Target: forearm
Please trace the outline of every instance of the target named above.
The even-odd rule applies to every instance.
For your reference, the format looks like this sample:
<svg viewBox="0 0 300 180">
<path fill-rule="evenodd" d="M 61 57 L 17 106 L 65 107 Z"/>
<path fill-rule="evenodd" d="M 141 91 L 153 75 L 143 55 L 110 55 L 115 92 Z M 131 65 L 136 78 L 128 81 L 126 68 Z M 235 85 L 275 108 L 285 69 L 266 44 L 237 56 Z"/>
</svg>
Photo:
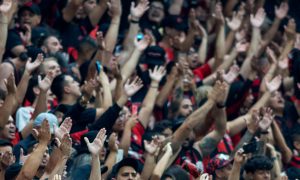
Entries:
<svg viewBox="0 0 300 180">
<path fill-rule="evenodd" d="M 274 139 L 279 148 L 282 153 L 282 159 L 284 163 L 288 164 L 292 158 L 293 154 L 291 150 L 287 145 L 283 136 L 276 122 L 273 122 L 271 126 L 273 131 Z"/>
<path fill-rule="evenodd" d="M 156 177 L 160 179 L 162 176 L 164 172 L 167 168 L 169 158 L 170 159 L 172 155 L 172 153 L 171 152 L 166 152 L 158 162 L 155 167 L 152 174 L 151 180 L 154 180 L 154 177 Z"/>
<path fill-rule="evenodd" d="M 32 179 L 35 175 L 38 169 L 43 158 L 44 152 L 46 151 L 47 145 L 48 144 L 39 143 L 37 147 L 31 154 L 26 161 L 21 170 L 18 176 L 17 175 L 17 180 Z"/>
<path fill-rule="evenodd" d="M 107 8 L 107 6 L 106 1 L 100 1 L 98 5 L 97 6 L 93 8 L 92 12 L 89 13 L 89 18 L 91 22 L 91 23 L 94 27 L 98 24 L 105 12 Z"/>
<path fill-rule="evenodd" d="M 279 160 L 281 159 L 278 159 L 276 150 L 274 149 L 272 149 L 270 155 L 271 153 L 271 159 L 274 159 L 273 163 L 272 174 L 273 174 L 272 179 L 279 180 L 281 180 L 281 169 Z"/>
<path fill-rule="evenodd" d="M 272 40 L 276 34 L 280 25 L 281 21 L 281 19 L 275 18 L 275 20 L 274 20 L 272 25 L 270 29 L 269 27 L 269 30 L 265 33 L 263 37 L 263 43 L 265 48 Z"/>
<path fill-rule="evenodd" d="M 92 155 L 92 160 L 91 173 L 89 179 L 90 180 L 101 180 L 101 172 L 99 171 L 100 169 L 100 163 L 99 156 L 97 155 Z"/>
<path fill-rule="evenodd" d="M 217 71 L 219 70 L 223 70 L 227 71 L 231 66 L 234 62 L 238 54 L 236 50 L 234 49 L 236 48 L 234 48 L 229 55 L 230 56 L 227 56 L 225 57 L 223 62 L 222 63 L 218 68 L 217 66 Z"/>
<path fill-rule="evenodd" d="M 48 179 L 53 179 L 56 174 L 61 175 L 63 175 L 67 161 L 68 160 L 65 156 L 57 165 L 54 169 L 50 175 Z"/>
<path fill-rule="evenodd" d="M 121 139 L 120 145 L 120 149 L 123 149 L 124 153 L 124 157 L 127 157 L 129 148 L 131 144 L 131 128 L 125 125 L 124 131 Z"/>
<path fill-rule="evenodd" d="M 226 113 L 225 108 L 220 108 L 216 107 L 216 109 L 213 114 L 213 118 L 215 119 L 215 130 L 220 134 L 224 134 L 222 135 L 223 137 L 226 131 L 227 116 Z"/>
<path fill-rule="evenodd" d="M 227 123 L 227 130 L 229 131 L 229 135 L 232 136 L 233 136 L 239 133 L 246 128 L 247 125 L 246 124 L 247 119 L 250 119 L 251 117 L 251 115 L 247 114 L 242 116 L 241 116 L 235 119 L 234 120 Z"/>
<path fill-rule="evenodd" d="M 240 141 L 239 142 L 237 146 L 236 146 L 231 154 L 231 156 L 235 156 L 234 155 L 240 148 L 242 148 L 243 145 L 249 143 L 252 139 L 254 137 L 254 133 L 249 131 L 250 130 L 247 130 Z"/>
<path fill-rule="evenodd" d="M 265 92 L 259 100 L 253 105 L 249 111 L 250 113 L 252 110 L 259 109 L 264 106 L 266 106 L 267 102 L 268 103 L 270 96 L 271 98 L 271 93 L 267 91 L 268 92 Z"/>
<path fill-rule="evenodd" d="M 227 1 L 227 2 L 224 9 L 224 13 L 226 17 L 231 17 L 232 15 L 233 10 L 235 6 L 238 2 L 237 0 L 231 0 Z"/>
<path fill-rule="evenodd" d="M 71 0 L 66 6 L 63 10 L 62 12 L 63 16 L 63 19 L 67 22 L 71 22 L 75 16 L 76 13 L 78 8 L 80 7 L 80 4 L 77 4 L 72 1 L 74 0 Z"/>
<path fill-rule="evenodd" d="M 0 115 L 1 113 L 0 120 L 0 127 L 4 127 L 6 124 L 9 118 L 9 116 L 13 114 L 14 113 L 13 110 L 16 105 L 17 105 L 17 101 L 16 96 L 14 93 L 9 93 L 6 97 L 3 105 L 0 109 Z"/>
<path fill-rule="evenodd" d="M 283 58 L 287 58 L 289 53 L 290 53 L 294 46 L 294 40 L 289 40 L 284 47 L 284 48 L 281 54 L 280 53 L 280 57 L 277 59 L 280 61 L 285 59 Z"/>
<path fill-rule="evenodd" d="M 168 11 L 169 11 L 169 14 L 174 15 L 180 15 L 182 7 L 184 0 L 174 0 L 170 7 Z"/>
<path fill-rule="evenodd" d="M 234 162 L 232 168 L 232 169 L 229 175 L 228 179 L 233 180 L 238 180 L 240 179 L 240 175 L 241 165 L 237 163 Z"/>
<path fill-rule="evenodd" d="M 106 160 L 104 165 L 107 166 L 108 170 L 104 175 L 103 173 L 103 179 L 106 179 L 107 176 L 109 171 L 113 169 L 112 168 L 114 165 L 116 161 L 117 153 L 116 151 L 111 151 L 113 152 L 110 152 Z"/>
<path fill-rule="evenodd" d="M 216 49 L 215 56 L 216 66 L 219 66 L 221 64 L 225 54 L 225 27 L 224 25 L 220 25 L 217 36 L 216 46 L 215 51 Z"/>
<path fill-rule="evenodd" d="M 146 159 L 145 161 L 143 170 L 141 174 L 141 179 L 149 179 L 151 177 L 153 170 L 154 169 L 156 165 L 155 156 L 153 155 L 148 154 L 146 155 Z"/>
<path fill-rule="evenodd" d="M 167 79 L 166 83 L 161 90 L 156 100 L 155 104 L 159 107 L 163 107 L 164 104 L 168 98 L 169 95 L 172 91 L 174 87 L 176 81 L 176 77 L 169 76 Z"/>
<path fill-rule="evenodd" d="M 253 55 L 257 53 L 259 46 L 259 45 L 261 38 L 260 29 L 256 27 L 252 27 L 252 36 L 249 51 L 248 49 L 247 57 L 251 56 L 252 53 Z"/>
<path fill-rule="evenodd" d="M 228 34 L 226 38 L 225 49 L 225 54 L 227 54 L 231 48 L 235 39 L 235 34 L 236 32 L 231 30 Z"/>
<path fill-rule="evenodd" d="M 121 97 L 123 88 L 123 82 L 122 78 L 118 78 L 116 81 L 116 86 L 114 92 L 114 101 L 116 101 Z"/>
<path fill-rule="evenodd" d="M 123 83 L 127 81 L 127 80 L 134 71 L 138 63 L 140 57 L 142 53 L 142 52 L 137 49 L 135 49 L 132 54 L 130 58 L 124 65 L 121 70 L 122 77 L 123 81 Z"/>
<path fill-rule="evenodd" d="M 37 103 L 35 107 L 35 109 L 32 116 L 32 119 L 35 119 L 40 113 L 48 111 L 47 110 L 47 97 L 46 92 L 40 91 L 40 93 L 38 97 Z"/>
<path fill-rule="evenodd" d="M 207 56 L 207 50 L 208 42 L 208 38 L 207 36 L 203 36 L 202 39 L 201 44 L 198 51 L 199 62 L 202 64 L 204 64 L 206 60 Z"/>
<path fill-rule="evenodd" d="M 21 80 L 18 85 L 17 88 L 16 96 L 18 101 L 18 104 L 21 105 L 23 101 L 27 90 L 28 84 L 30 78 L 30 74 L 26 71 L 25 71 L 21 79 Z"/>
<path fill-rule="evenodd" d="M 1 15 L 0 20 L 0 32 L 1 36 L 0 37 L 0 64 L 2 61 L 3 55 L 5 51 L 6 41 L 7 41 L 8 29 L 9 19 L 5 15 Z"/>
<path fill-rule="evenodd" d="M 105 110 L 109 108 L 111 106 L 112 106 L 113 103 L 112 96 L 110 89 L 109 82 L 104 82 L 106 83 L 101 83 L 103 88 L 103 100 L 101 104 L 101 108 L 103 108 Z"/>
<path fill-rule="evenodd" d="M 142 107 L 139 114 L 139 119 L 142 124 L 145 128 L 147 127 L 150 119 L 150 117 L 152 113 L 158 92 L 159 82 L 153 81 L 151 83 L 148 91 L 145 98 L 144 99 L 142 105 Z"/>
<path fill-rule="evenodd" d="M 129 31 L 123 43 L 124 47 L 124 50 L 128 52 L 130 54 L 129 52 L 132 52 L 134 48 L 134 40 L 140 29 L 139 24 L 137 23 L 133 23 L 131 22 L 129 27 Z"/>
<path fill-rule="evenodd" d="M 107 33 L 105 37 L 105 43 L 106 47 L 105 47 L 107 51 L 112 52 L 113 52 L 117 41 L 119 30 L 120 23 L 121 17 L 119 16 L 115 16 L 117 17 L 113 17 L 113 19 L 112 19 Z"/>
</svg>

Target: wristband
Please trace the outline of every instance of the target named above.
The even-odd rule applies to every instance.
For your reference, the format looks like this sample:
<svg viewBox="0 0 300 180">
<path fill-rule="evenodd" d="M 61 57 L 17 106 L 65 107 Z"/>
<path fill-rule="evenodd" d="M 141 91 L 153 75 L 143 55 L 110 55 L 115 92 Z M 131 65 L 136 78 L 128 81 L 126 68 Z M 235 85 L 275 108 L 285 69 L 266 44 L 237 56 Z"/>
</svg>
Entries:
<svg viewBox="0 0 300 180">
<path fill-rule="evenodd" d="M 137 20 L 132 20 L 131 18 L 130 22 L 134 24 L 138 24 L 140 22 Z"/>
<path fill-rule="evenodd" d="M 270 133 L 267 131 L 261 131 L 260 134 L 265 134 L 263 135 Z"/>
<path fill-rule="evenodd" d="M 216 106 L 217 108 L 221 109 L 226 107 L 226 105 L 224 104 L 217 103 Z"/>
</svg>

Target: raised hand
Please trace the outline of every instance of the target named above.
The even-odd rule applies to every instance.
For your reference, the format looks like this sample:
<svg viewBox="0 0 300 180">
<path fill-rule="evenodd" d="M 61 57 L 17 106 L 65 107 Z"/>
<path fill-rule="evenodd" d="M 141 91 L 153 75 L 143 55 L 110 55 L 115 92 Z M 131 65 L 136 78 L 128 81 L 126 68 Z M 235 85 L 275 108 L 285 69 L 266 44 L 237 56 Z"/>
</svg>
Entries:
<svg viewBox="0 0 300 180">
<path fill-rule="evenodd" d="M 241 30 L 236 32 L 235 35 L 235 39 L 239 42 L 240 42 L 245 39 L 246 35 L 246 33 L 245 29 L 241 29 Z"/>
<path fill-rule="evenodd" d="M 117 152 L 118 150 L 119 145 L 118 138 L 116 133 L 112 133 L 109 138 L 108 144 L 109 148 L 110 151 L 113 152 Z"/>
<path fill-rule="evenodd" d="M 149 1 L 147 0 L 140 0 L 137 6 L 135 6 L 135 2 L 133 1 L 132 0 L 130 11 L 132 21 L 133 20 L 134 20 L 138 21 L 144 14 L 149 8 Z"/>
<path fill-rule="evenodd" d="M 83 86 L 83 91 L 87 96 L 91 96 L 94 90 L 99 86 L 99 82 L 97 81 L 97 77 L 94 77 L 87 81 L 85 81 L 85 84 Z"/>
<path fill-rule="evenodd" d="M 151 142 L 144 140 L 144 146 L 147 153 L 151 155 L 155 155 L 155 154 L 157 151 L 159 147 L 159 142 L 157 140 L 153 139 L 152 141 L 151 139 Z"/>
<path fill-rule="evenodd" d="M 215 101 L 216 104 L 224 105 L 227 98 L 228 91 L 229 87 L 227 83 L 226 82 L 222 82 L 218 80 L 215 84 L 213 88 L 208 95 L 208 98 L 214 101 Z"/>
<path fill-rule="evenodd" d="M 7 151 L 5 152 L 0 154 L 0 162 L 1 168 L 2 170 L 6 169 L 12 164 L 15 162 L 15 159 L 12 153 Z"/>
<path fill-rule="evenodd" d="M 44 59 L 43 54 L 39 53 L 35 61 L 33 63 L 31 58 L 28 59 L 25 66 L 25 70 L 30 74 L 36 69 L 40 66 Z"/>
<path fill-rule="evenodd" d="M 96 137 L 92 143 L 91 144 L 86 136 L 84 139 L 86 143 L 90 153 L 95 156 L 99 156 L 100 152 L 103 147 L 105 141 L 107 137 L 105 128 L 101 128 Z"/>
<path fill-rule="evenodd" d="M 24 151 L 21 147 L 20 149 L 20 163 L 23 164 L 25 163 L 29 156 L 30 155 L 26 155 L 25 156 Z"/>
<path fill-rule="evenodd" d="M 55 174 L 52 180 L 62 180 L 62 176 L 58 174 Z"/>
<path fill-rule="evenodd" d="M 143 39 L 139 41 L 138 41 L 136 38 L 134 42 L 136 49 L 138 49 L 140 51 L 144 51 L 151 43 L 152 40 L 150 36 L 146 34 Z"/>
<path fill-rule="evenodd" d="M 236 163 L 240 165 L 243 165 L 247 160 L 247 154 L 243 154 L 244 150 L 242 148 L 238 150 L 235 154 L 234 159 L 234 163 Z"/>
<path fill-rule="evenodd" d="M 288 40 L 294 40 L 296 37 L 296 24 L 294 19 L 290 19 L 288 22 L 288 25 L 283 27 L 285 28 L 285 33 Z"/>
<path fill-rule="evenodd" d="M 131 83 L 129 79 L 127 81 L 124 86 L 124 90 L 126 95 L 129 97 L 131 97 L 133 95 L 143 87 L 143 83 L 141 79 L 137 76 L 136 76 L 134 80 Z"/>
<path fill-rule="evenodd" d="M 164 76 L 165 76 L 166 72 L 165 68 L 162 66 L 155 66 L 154 70 L 149 69 L 151 70 L 149 70 L 149 75 L 152 81 L 158 82 L 159 83 Z"/>
<path fill-rule="evenodd" d="M 287 57 L 282 60 L 278 61 L 278 67 L 283 70 L 288 68 L 288 63 L 289 59 Z"/>
<path fill-rule="evenodd" d="M 72 140 L 69 133 L 65 133 L 63 136 L 62 140 L 61 138 L 61 143 L 59 147 L 59 148 L 61 151 L 64 157 L 70 157 L 72 148 Z"/>
<path fill-rule="evenodd" d="M 259 126 L 260 130 L 264 132 L 267 131 L 274 119 L 274 117 L 272 109 L 268 107 L 269 108 L 262 108 L 261 110 L 261 114 L 262 118 L 259 122 Z"/>
<path fill-rule="evenodd" d="M 275 8 L 275 12 L 276 16 L 278 19 L 282 19 L 286 17 L 289 9 L 289 7 L 288 3 L 284 2 L 281 3 L 279 9 L 276 5 Z"/>
<path fill-rule="evenodd" d="M 265 10 L 262 8 L 260 8 L 255 15 L 255 17 L 252 13 L 250 16 L 250 20 L 252 25 L 253 26 L 257 28 L 261 27 L 261 26 L 263 23 L 265 19 L 266 15 Z"/>
<path fill-rule="evenodd" d="M 166 144 L 163 149 L 164 152 L 167 153 L 173 154 L 172 145 L 171 147 L 171 142 L 170 142 Z"/>
<path fill-rule="evenodd" d="M 112 61 L 110 64 L 111 72 L 113 76 L 117 79 L 122 79 L 122 75 L 120 70 L 120 66 L 117 61 Z"/>
<path fill-rule="evenodd" d="M 26 30 L 24 34 L 24 32 L 19 32 L 19 34 L 22 40 L 22 42 L 25 42 L 26 44 L 30 44 L 31 40 L 32 30 L 30 25 L 28 24 L 24 24 L 24 29 Z"/>
<path fill-rule="evenodd" d="M 121 0 L 109 0 L 109 2 L 107 2 L 108 7 L 109 11 L 109 15 L 113 17 L 120 17 L 122 13 L 122 9 Z"/>
<path fill-rule="evenodd" d="M 96 37 L 97 43 L 99 47 L 100 50 L 105 50 L 106 45 L 105 42 L 103 34 L 100 30 L 99 32 L 96 33 Z"/>
<path fill-rule="evenodd" d="M 242 23 L 242 16 L 241 16 L 235 12 L 234 12 L 231 20 L 228 18 L 226 18 L 226 21 L 229 28 L 233 31 L 237 31 L 240 27 Z"/>
<path fill-rule="evenodd" d="M 282 79 L 281 75 L 279 75 L 275 77 L 269 82 L 266 81 L 266 83 L 265 81 L 268 91 L 271 92 L 271 93 L 276 91 L 280 87 L 282 80 Z"/>
<path fill-rule="evenodd" d="M 224 17 L 222 11 L 223 7 L 222 9 L 222 5 L 221 2 L 217 2 L 219 3 L 216 3 L 215 9 L 215 13 L 213 15 L 214 18 L 220 23 L 224 24 L 225 22 Z"/>
<path fill-rule="evenodd" d="M 127 127 L 131 129 L 134 127 L 135 127 L 135 126 L 138 122 L 138 116 L 135 114 L 131 116 L 127 121 L 125 125 Z"/>
<path fill-rule="evenodd" d="M 41 80 L 41 76 L 38 76 L 38 84 L 41 91 L 46 92 L 50 89 L 52 83 L 55 77 L 55 73 L 53 71 L 49 71 L 43 80 Z"/>
<path fill-rule="evenodd" d="M 44 119 L 40 128 L 39 131 L 37 129 L 33 129 L 33 131 L 34 131 L 37 138 L 39 142 L 40 143 L 46 145 L 47 145 L 51 138 L 50 127 L 48 120 Z"/>
<path fill-rule="evenodd" d="M 274 51 L 269 47 L 267 47 L 266 52 L 272 64 L 273 64 L 277 63 L 277 59 Z"/>
<path fill-rule="evenodd" d="M 54 132 L 55 136 L 61 140 L 64 136 L 64 135 L 69 133 L 72 127 L 72 119 L 69 117 L 67 117 L 61 124 L 59 128 L 56 126 L 54 126 Z"/>
<path fill-rule="evenodd" d="M 258 125 L 261 118 L 260 117 L 259 111 L 257 110 L 253 110 L 251 114 L 251 118 L 250 118 L 246 121 L 247 125 L 247 128 L 250 133 L 255 134 L 258 129 L 259 129 L 259 125 Z"/>
<path fill-rule="evenodd" d="M 9 76 L 4 82 L 6 86 L 7 90 L 8 93 L 12 94 L 16 93 L 16 90 L 17 88 L 15 84 L 15 78 L 13 73 L 12 72 Z"/>
<path fill-rule="evenodd" d="M 0 7 L 0 12 L 3 14 L 5 14 L 9 12 L 12 6 L 12 0 L 3 0 L 3 1 Z"/>
<path fill-rule="evenodd" d="M 223 79 L 229 84 L 230 84 L 236 79 L 239 74 L 239 70 L 240 70 L 238 66 L 237 65 L 233 65 L 233 67 L 232 65 L 228 73 L 227 74 L 223 74 Z"/>
</svg>

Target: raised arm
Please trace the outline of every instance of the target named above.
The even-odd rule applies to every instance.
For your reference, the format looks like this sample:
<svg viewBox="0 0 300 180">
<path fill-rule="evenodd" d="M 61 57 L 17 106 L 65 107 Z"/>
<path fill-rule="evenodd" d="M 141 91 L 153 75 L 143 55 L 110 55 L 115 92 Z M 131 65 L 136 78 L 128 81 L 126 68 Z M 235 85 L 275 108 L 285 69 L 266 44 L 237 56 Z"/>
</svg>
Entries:
<svg viewBox="0 0 300 180">
<path fill-rule="evenodd" d="M 17 96 L 19 105 L 21 105 L 24 99 L 28 85 L 29 80 L 33 71 L 38 68 L 43 61 L 44 59 L 42 54 L 38 54 L 37 58 L 33 63 L 30 57 L 29 59 L 28 59 L 25 66 L 25 70 L 21 79 L 21 80 L 18 85 L 17 92 Z"/>
<path fill-rule="evenodd" d="M 245 154 L 243 154 L 243 149 L 240 149 L 235 153 L 233 166 L 228 178 L 229 179 L 236 180 L 240 179 L 240 172 L 243 165 L 246 161 L 247 159 L 247 155 Z"/>
<path fill-rule="evenodd" d="M 208 35 L 204 27 L 203 27 L 199 22 L 198 27 L 200 31 L 202 36 L 201 43 L 198 50 L 198 54 L 199 62 L 202 64 L 204 64 L 206 60 L 207 56 L 208 39 Z"/>
<path fill-rule="evenodd" d="M 173 152 L 172 151 L 171 143 L 167 143 L 164 148 L 163 151 L 164 151 L 164 155 L 161 158 L 157 163 L 154 169 L 151 177 L 150 180 L 157 180 L 161 179 L 162 176 L 164 172 L 167 168 L 168 161 L 172 156 Z"/>
<path fill-rule="evenodd" d="M 138 121 L 137 119 L 137 115 L 134 115 L 128 119 L 126 123 L 124 129 L 123 134 L 121 138 L 120 144 L 120 148 L 123 149 L 124 153 L 124 157 L 127 157 L 129 148 L 131 144 L 131 140 L 132 128 L 136 125 Z"/>
<path fill-rule="evenodd" d="M 144 141 L 144 145 L 146 152 L 146 157 L 145 161 L 144 168 L 141 174 L 141 179 L 148 179 L 151 177 L 154 167 L 155 169 L 156 163 L 156 159 L 158 154 L 160 150 L 160 146 L 159 148 L 160 143 L 158 137 L 152 137 L 154 138 L 150 141 L 152 142 Z"/>
<path fill-rule="evenodd" d="M 3 105 L 0 109 L 0 115 L 1 113 L 0 120 L 0 127 L 4 127 L 6 125 L 10 115 L 11 115 L 15 112 L 13 110 L 15 106 L 17 106 L 16 90 L 15 79 L 13 72 L 8 78 L 8 79 L 4 80 L 7 82 L 5 82 L 7 90 L 7 94 Z"/>
<path fill-rule="evenodd" d="M 146 35 L 145 34 L 144 39 L 143 39 L 139 41 L 135 40 L 135 49 L 132 54 L 129 60 L 125 63 L 121 69 L 121 71 L 123 82 L 126 82 L 128 78 L 129 78 L 136 68 L 137 65 L 140 57 L 141 56 L 143 51 L 147 48 L 151 41 L 151 40 L 150 36 Z"/>
<path fill-rule="evenodd" d="M 11 19 L 10 20 L 9 13 L 11 11 L 13 11 L 12 8 L 13 3 L 12 0 L 4 0 L 1 5 L 0 8 L 0 35 L 1 33 L 0 40 L 0 64 L 2 61 L 3 55 L 5 51 L 6 41 L 7 41 L 8 27 L 9 24 Z"/>
<path fill-rule="evenodd" d="M 97 3 L 97 4 L 93 9 L 88 15 L 89 17 L 89 19 L 91 23 L 94 27 L 98 25 L 99 21 L 100 21 L 104 14 L 107 9 L 107 0 L 102 0 Z"/>
<path fill-rule="evenodd" d="M 227 25 L 230 29 L 230 31 L 227 36 L 226 39 L 225 49 L 225 54 L 227 54 L 231 48 L 233 43 L 235 39 L 235 35 L 239 29 L 242 23 L 243 17 L 237 13 L 234 13 L 231 20 L 230 21 L 227 17 L 226 19 Z"/>
<path fill-rule="evenodd" d="M 49 124 L 47 120 L 44 120 L 39 131 L 39 132 L 35 129 L 39 142 L 35 150 L 33 151 L 25 162 L 21 170 L 16 179 L 19 180 L 31 180 L 35 176 L 38 169 L 43 158 L 44 153 L 46 150 L 51 137 Z"/>
<path fill-rule="evenodd" d="M 216 66 L 219 66 L 221 63 L 225 55 L 225 22 L 224 17 L 222 11 L 222 6 L 220 2 L 216 4 L 215 11 L 215 16 L 217 23 L 217 37 L 215 49 L 215 60 Z"/>
<path fill-rule="evenodd" d="M 223 82 L 218 81 L 217 80 L 216 85 L 221 91 L 218 95 L 220 95 L 218 97 L 214 97 L 216 104 L 216 105 L 212 111 L 212 115 L 215 120 L 215 129 L 204 137 L 204 138 L 195 144 L 197 149 L 199 150 L 203 157 L 207 156 L 216 148 L 219 141 L 223 138 L 226 131 L 226 126 L 227 118 L 225 110 L 225 104 L 227 97 L 229 89 L 229 87 L 227 83 L 223 81 Z"/>
<path fill-rule="evenodd" d="M 110 52 L 112 52 L 114 51 L 118 36 L 120 23 L 122 13 L 122 9 L 121 0 L 110 0 L 110 2 L 108 4 L 108 8 L 111 15 L 111 20 L 109 28 L 105 37 L 106 50 Z"/>
<path fill-rule="evenodd" d="M 149 124 L 150 118 L 151 115 L 155 104 L 156 98 L 158 94 L 159 83 L 166 73 L 165 69 L 163 66 L 157 67 L 159 66 L 155 66 L 154 70 L 149 70 L 149 75 L 151 79 L 151 83 L 148 91 L 145 98 L 144 98 L 141 109 L 138 116 L 140 121 L 144 128 L 147 128 L 148 124 Z"/>
<path fill-rule="evenodd" d="M 86 136 L 84 139 L 87 145 L 88 149 L 92 156 L 91 169 L 89 180 L 101 180 L 101 176 L 100 165 L 99 155 L 106 139 L 106 131 L 105 129 L 101 129 L 98 133 L 96 137 L 92 143 L 91 144 Z"/>
<path fill-rule="evenodd" d="M 71 0 L 69 1 L 68 1 L 66 6 L 62 11 L 62 16 L 64 20 L 64 21 L 69 22 L 71 22 L 75 16 L 75 15 L 77 11 L 77 10 L 83 2 L 83 0 Z"/>
<path fill-rule="evenodd" d="M 168 10 L 169 14 L 174 15 L 180 15 L 184 1 L 185 0 L 173 0 L 171 5 L 170 6 Z"/>
</svg>

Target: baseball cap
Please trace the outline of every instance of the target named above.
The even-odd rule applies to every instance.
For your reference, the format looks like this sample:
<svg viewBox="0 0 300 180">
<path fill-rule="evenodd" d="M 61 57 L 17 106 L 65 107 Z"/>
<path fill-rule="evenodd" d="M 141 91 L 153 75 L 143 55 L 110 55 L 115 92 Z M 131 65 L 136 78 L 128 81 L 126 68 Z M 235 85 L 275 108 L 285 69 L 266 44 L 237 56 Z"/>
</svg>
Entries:
<svg viewBox="0 0 300 180">
<path fill-rule="evenodd" d="M 188 29 L 188 25 L 187 21 L 182 18 L 181 16 L 177 15 L 170 15 L 166 17 L 163 22 L 163 26 L 166 27 L 172 28 L 177 30 L 180 31 L 186 31 Z"/>
<path fill-rule="evenodd" d="M 220 153 L 219 153 L 210 160 L 207 166 L 207 170 L 206 168 L 207 173 L 212 174 L 217 170 L 222 168 L 231 163 L 233 160 L 228 154 Z"/>
<path fill-rule="evenodd" d="M 164 49 L 158 46 L 152 46 L 148 47 L 145 51 L 145 56 L 144 61 L 142 61 L 143 63 L 151 65 L 161 65 L 165 64 L 165 53 Z"/>
<path fill-rule="evenodd" d="M 29 2 L 25 4 L 19 9 L 18 13 L 19 17 L 23 11 L 27 10 L 31 12 L 36 15 L 41 15 L 41 12 L 39 6 L 37 4 L 30 2 Z"/>
<path fill-rule="evenodd" d="M 55 125 L 58 126 L 58 120 L 56 116 L 50 113 L 40 113 L 36 118 L 34 122 L 34 127 L 41 126 L 42 122 L 46 119 L 49 123 L 50 127 L 50 131 L 53 135 L 54 131 L 54 127 Z"/>
<path fill-rule="evenodd" d="M 112 174 L 117 175 L 117 174 L 121 168 L 127 166 L 131 167 L 137 172 L 141 171 L 140 170 L 139 166 L 139 162 L 136 159 L 128 157 L 126 158 L 125 158 L 115 165 L 114 165 L 112 170 Z"/>
</svg>

